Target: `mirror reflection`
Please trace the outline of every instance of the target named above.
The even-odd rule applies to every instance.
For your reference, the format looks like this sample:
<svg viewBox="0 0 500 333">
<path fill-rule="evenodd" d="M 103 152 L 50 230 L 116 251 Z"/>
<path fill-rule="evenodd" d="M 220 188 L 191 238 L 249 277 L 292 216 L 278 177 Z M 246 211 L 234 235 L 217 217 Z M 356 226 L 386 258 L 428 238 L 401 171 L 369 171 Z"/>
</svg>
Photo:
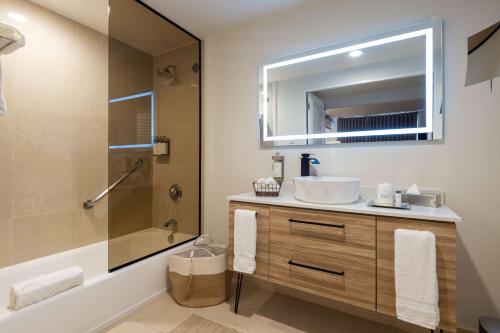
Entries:
<svg viewBox="0 0 500 333">
<path fill-rule="evenodd" d="M 440 40 L 436 31 L 429 27 L 417 30 L 368 39 L 364 41 L 307 53 L 303 55 L 276 60 L 262 66 L 262 75 L 260 111 L 267 128 L 262 128 L 263 142 L 276 145 L 335 144 L 343 143 L 439 139 L 440 105 L 441 88 L 440 83 Z"/>
</svg>

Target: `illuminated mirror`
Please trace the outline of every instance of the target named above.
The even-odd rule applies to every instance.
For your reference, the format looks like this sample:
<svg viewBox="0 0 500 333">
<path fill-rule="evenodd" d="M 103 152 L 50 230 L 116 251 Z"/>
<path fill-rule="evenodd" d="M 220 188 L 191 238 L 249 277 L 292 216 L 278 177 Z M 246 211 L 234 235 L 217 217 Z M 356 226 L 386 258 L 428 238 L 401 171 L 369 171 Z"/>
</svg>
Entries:
<svg viewBox="0 0 500 333">
<path fill-rule="evenodd" d="M 261 136 L 263 145 L 307 145 L 389 141 L 422 140 L 442 140 L 442 20 L 432 19 L 417 24 L 326 47 L 267 61 L 261 65 L 259 94 L 260 98 Z"/>
</svg>

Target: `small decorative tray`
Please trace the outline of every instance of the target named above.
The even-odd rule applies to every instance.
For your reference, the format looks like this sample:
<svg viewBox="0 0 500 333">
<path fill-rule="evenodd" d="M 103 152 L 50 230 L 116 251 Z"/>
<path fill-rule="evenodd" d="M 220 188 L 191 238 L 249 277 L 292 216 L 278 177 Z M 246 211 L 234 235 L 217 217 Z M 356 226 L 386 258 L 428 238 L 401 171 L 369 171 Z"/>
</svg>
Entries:
<svg viewBox="0 0 500 333">
<path fill-rule="evenodd" d="M 407 210 L 411 209 L 411 204 L 407 203 L 401 203 L 400 207 L 394 204 L 383 204 L 377 203 L 373 200 L 369 200 L 371 201 L 368 201 L 367 205 L 373 207 L 389 208 L 396 209 L 402 209 Z"/>
<path fill-rule="evenodd" d="M 272 184 L 260 183 L 254 180 L 253 185 L 253 186 L 256 196 L 262 196 L 277 197 L 279 194 L 281 186 L 279 183 Z"/>
</svg>

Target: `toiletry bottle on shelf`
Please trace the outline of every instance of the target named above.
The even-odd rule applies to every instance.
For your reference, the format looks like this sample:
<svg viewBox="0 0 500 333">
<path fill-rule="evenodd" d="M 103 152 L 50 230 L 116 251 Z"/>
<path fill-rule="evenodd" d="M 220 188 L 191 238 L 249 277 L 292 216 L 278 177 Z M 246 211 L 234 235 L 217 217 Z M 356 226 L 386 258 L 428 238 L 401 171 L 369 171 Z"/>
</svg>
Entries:
<svg viewBox="0 0 500 333">
<path fill-rule="evenodd" d="M 284 156 L 280 156 L 280 155 L 281 154 L 277 153 L 272 157 L 273 162 L 272 166 L 273 172 L 273 177 L 276 182 L 280 184 L 283 182 L 284 176 Z"/>
</svg>

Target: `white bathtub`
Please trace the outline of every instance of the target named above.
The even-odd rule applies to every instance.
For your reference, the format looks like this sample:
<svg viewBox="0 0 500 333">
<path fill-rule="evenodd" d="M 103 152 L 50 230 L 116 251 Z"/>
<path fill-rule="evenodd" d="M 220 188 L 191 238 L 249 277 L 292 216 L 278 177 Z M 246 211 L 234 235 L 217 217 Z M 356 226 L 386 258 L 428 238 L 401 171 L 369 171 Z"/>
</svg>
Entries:
<svg viewBox="0 0 500 333">
<path fill-rule="evenodd" d="M 194 237 L 195 236 L 179 232 L 173 233 L 171 231 L 161 228 L 150 228 L 132 233 L 116 238 L 109 240 L 110 249 L 108 255 L 109 265 L 111 268 L 115 268 L 139 258 L 145 257 L 151 253 L 155 253 L 171 245 L 171 244 L 168 240 L 169 235 L 173 235 L 173 242 L 177 244 L 182 243 Z"/>
<path fill-rule="evenodd" d="M 191 242 L 187 243 L 111 273 L 107 273 L 108 247 L 108 241 L 102 242 L 0 269 L 0 333 L 77 333 L 94 332 L 131 311 L 137 307 L 165 291 L 167 287 L 166 272 L 169 254 L 190 246 Z M 75 265 L 81 266 L 84 270 L 85 278 L 84 284 L 57 295 L 51 298 L 16 311 L 11 311 L 5 308 L 8 303 L 8 291 L 10 284 L 43 274 Z"/>
</svg>

